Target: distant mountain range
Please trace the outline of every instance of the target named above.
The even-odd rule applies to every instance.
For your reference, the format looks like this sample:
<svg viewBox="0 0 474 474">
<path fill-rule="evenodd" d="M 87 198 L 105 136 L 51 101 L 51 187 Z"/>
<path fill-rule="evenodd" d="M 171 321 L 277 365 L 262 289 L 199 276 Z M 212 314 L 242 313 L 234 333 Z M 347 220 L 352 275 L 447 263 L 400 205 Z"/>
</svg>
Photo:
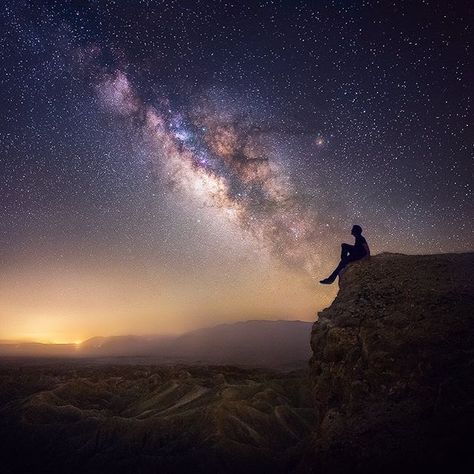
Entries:
<svg viewBox="0 0 474 474">
<path fill-rule="evenodd" d="M 49 344 L 0 341 L 0 356 L 23 357 L 111 358 L 124 357 L 139 357 L 152 358 L 158 363 L 229 364 L 259 367 L 288 368 L 290 369 L 306 365 L 312 351 L 309 344 L 312 323 L 301 321 L 285 321 L 251 320 L 201 329 L 178 336 L 128 336 L 94 337 L 79 344 Z"/>
</svg>

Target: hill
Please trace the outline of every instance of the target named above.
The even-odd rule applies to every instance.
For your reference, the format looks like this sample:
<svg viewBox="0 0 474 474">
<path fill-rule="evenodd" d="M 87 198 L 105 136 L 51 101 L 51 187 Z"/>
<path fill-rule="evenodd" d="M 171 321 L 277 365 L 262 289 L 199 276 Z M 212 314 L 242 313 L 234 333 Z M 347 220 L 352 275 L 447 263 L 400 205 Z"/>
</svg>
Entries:
<svg viewBox="0 0 474 474">
<path fill-rule="evenodd" d="M 266 370 L 216 366 L 177 366 L 95 365 L 66 361 L 61 363 L 30 366 L 11 364 L 0 365 L 0 452 L 3 473 L 112 473 L 117 474 L 140 473 L 208 473 L 215 472 L 236 473 L 252 473 L 271 472 L 283 474 L 300 461 L 299 453 L 311 431 L 314 421 L 314 412 L 306 373 L 301 372 L 285 373 Z"/>
<path fill-rule="evenodd" d="M 234 364 L 250 366 L 273 367 L 307 366 L 307 362 L 311 354 L 309 340 L 312 323 L 301 321 L 277 321 L 253 320 L 239 323 L 221 325 L 207 329 L 201 329 L 184 335 L 173 341 L 175 348 L 175 356 L 181 356 L 185 361 L 199 360 L 205 363 L 220 364 Z"/>
<path fill-rule="evenodd" d="M 57 357 L 80 358 L 122 358 L 127 357 L 144 358 L 145 363 L 227 364 L 288 369 L 305 367 L 311 354 L 309 339 L 312 323 L 300 321 L 283 321 L 253 320 L 228 324 L 193 331 L 180 336 L 128 336 L 96 337 L 89 339 L 78 345 L 74 344 L 6 343 L 0 345 L 0 355 L 14 357 Z"/>
</svg>

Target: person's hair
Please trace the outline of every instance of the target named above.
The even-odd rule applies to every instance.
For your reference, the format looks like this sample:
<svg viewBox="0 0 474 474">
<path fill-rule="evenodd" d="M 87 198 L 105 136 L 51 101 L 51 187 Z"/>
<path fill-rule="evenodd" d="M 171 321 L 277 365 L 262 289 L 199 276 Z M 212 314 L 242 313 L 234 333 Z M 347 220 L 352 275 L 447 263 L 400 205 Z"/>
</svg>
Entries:
<svg viewBox="0 0 474 474">
<path fill-rule="evenodd" d="M 361 226 L 357 225 L 354 225 L 352 229 L 354 233 L 354 234 L 358 235 L 362 234 L 362 230 Z"/>
</svg>

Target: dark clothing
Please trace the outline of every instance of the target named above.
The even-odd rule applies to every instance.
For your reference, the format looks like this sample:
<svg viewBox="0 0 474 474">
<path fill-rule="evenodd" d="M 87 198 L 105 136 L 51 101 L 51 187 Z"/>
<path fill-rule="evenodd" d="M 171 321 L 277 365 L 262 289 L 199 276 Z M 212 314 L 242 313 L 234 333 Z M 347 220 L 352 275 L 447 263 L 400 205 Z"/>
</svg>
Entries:
<svg viewBox="0 0 474 474">
<path fill-rule="evenodd" d="M 355 244 L 353 245 L 348 244 L 344 243 L 341 246 L 341 260 L 339 264 L 332 274 L 328 278 L 328 280 L 334 281 L 337 276 L 338 276 L 339 272 L 351 262 L 364 258 L 367 254 L 365 246 L 367 243 L 363 236 L 355 236 Z"/>
<path fill-rule="evenodd" d="M 355 245 L 353 246 L 353 250 L 350 254 L 357 259 L 362 258 L 367 254 L 365 246 L 363 246 L 367 244 L 366 239 L 362 236 L 360 235 L 355 237 Z"/>
</svg>

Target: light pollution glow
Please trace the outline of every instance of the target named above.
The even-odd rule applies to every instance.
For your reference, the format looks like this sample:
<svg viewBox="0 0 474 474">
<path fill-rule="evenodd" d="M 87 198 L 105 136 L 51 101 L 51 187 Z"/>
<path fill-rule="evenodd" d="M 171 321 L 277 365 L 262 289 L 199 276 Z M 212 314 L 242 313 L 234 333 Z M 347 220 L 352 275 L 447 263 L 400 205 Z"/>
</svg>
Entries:
<svg viewBox="0 0 474 474">
<path fill-rule="evenodd" d="M 180 333 L 200 327 L 245 319 L 283 319 L 287 318 L 309 320 L 314 318 L 314 289 L 307 284 L 307 278 L 286 272 L 283 267 L 278 270 L 263 259 L 254 258 L 263 264 L 258 272 L 250 262 L 242 262 L 240 257 L 229 256 L 224 265 L 240 265 L 234 274 L 225 276 L 219 267 L 210 268 L 205 275 L 190 274 L 178 280 L 174 276 L 150 272 L 146 267 L 125 271 L 119 267 L 98 267 L 78 268 L 76 264 L 48 265 L 41 269 L 22 268 L 13 269 L 4 276 L 0 290 L 2 321 L 1 339 L 32 341 L 47 343 L 76 343 L 97 335 L 152 334 Z M 320 307 L 328 306 L 335 292 L 327 292 L 317 301 Z"/>
</svg>

